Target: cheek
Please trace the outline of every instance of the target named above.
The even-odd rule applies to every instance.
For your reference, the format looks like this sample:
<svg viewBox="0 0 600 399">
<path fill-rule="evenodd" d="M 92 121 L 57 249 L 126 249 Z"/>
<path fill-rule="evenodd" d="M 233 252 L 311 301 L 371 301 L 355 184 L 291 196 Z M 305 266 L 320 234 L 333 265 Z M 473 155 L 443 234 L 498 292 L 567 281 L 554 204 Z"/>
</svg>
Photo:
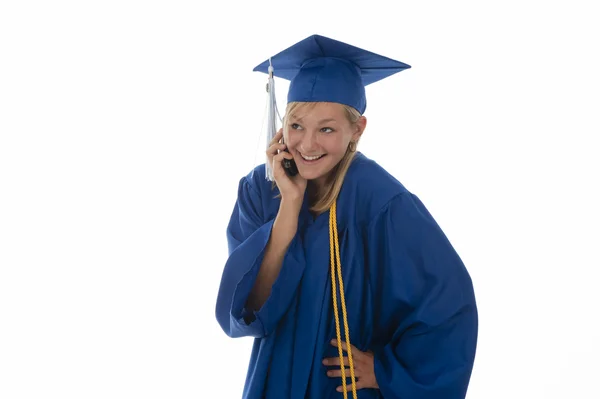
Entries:
<svg viewBox="0 0 600 399">
<path fill-rule="evenodd" d="M 347 145 L 345 142 L 345 138 L 341 136 L 333 137 L 327 140 L 324 140 L 323 147 L 330 153 L 334 154 L 345 153 Z"/>
<path fill-rule="evenodd" d="M 288 147 L 289 149 L 293 149 L 299 144 L 301 137 L 298 133 L 299 132 L 288 132 L 287 137 L 284 133 L 284 141 Z"/>
</svg>

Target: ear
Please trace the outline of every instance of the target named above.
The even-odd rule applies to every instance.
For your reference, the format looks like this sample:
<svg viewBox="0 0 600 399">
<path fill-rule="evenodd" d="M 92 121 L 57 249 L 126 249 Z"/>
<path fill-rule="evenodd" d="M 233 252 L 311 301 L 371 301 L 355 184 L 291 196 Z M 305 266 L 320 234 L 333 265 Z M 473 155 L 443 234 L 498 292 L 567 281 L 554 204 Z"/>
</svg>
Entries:
<svg viewBox="0 0 600 399">
<path fill-rule="evenodd" d="M 366 128 L 367 122 L 367 120 L 365 116 L 361 116 L 356 123 L 356 130 L 354 134 L 353 133 L 352 141 L 358 141 L 361 136 Z"/>
</svg>

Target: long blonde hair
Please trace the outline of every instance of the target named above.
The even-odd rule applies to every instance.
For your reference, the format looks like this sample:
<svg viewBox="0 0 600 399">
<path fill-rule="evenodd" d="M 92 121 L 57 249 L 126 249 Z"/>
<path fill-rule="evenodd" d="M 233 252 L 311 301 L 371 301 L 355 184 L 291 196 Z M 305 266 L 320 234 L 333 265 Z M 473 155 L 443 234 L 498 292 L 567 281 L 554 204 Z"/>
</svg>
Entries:
<svg viewBox="0 0 600 399">
<path fill-rule="evenodd" d="M 318 196 L 310 207 L 310 211 L 316 214 L 320 214 L 328 210 L 337 198 L 343 184 L 344 179 L 355 154 L 356 146 L 352 150 L 349 146 L 342 158 L 332 170 L 330 175 L 326 182 L 323 190 L 317 194 Z M 312 108 L 319 103 L 315 102 L 290 102 L 287 106 L 283 121 L 284 132 L 287 134 L 288 125 L 286 121 L 294 112 L 301 109 Z M 351 125 L 356 125 L 361 115 L 355 108 L 343 104 L 346 116 Z"/>
</svg>

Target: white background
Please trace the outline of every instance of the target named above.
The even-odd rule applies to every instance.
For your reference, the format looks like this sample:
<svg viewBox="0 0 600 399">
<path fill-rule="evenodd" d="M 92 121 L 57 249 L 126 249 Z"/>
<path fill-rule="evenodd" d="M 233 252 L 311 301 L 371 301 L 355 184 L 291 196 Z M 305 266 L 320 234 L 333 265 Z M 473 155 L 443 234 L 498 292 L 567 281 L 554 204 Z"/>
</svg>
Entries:
<svg viewBox="0 0 600 399">
<path fill-rule="evenodd" d="M 222 269 L 227 255 L 225 230 L 235 198 L 239 178 L 263 160 L 261 131 L 266 101 L 265 76 L 251 69 L 274 54 L 316 32 L 409 63 L 413 67 L 367 88 L 369 124 L 359 149 L 385 167 L 422 199 L 456 247 L 474 279 L 480 314 L 480 339 L 468 398 L 599 398 L 600 331 L 597 280 L 599 238 L 598 145 L 600 99 L 599 24 L 590 1 L 485 1 L 339 2 L 270 2 L 124 1 L 3 1 L 0 13 L 0 398 L 240 398 L 252 340 L 226 338 L 214 318 L 214 306 Z M 287 81 L 277 80 L 278 102 L 284 107 Z"/>
</svg>

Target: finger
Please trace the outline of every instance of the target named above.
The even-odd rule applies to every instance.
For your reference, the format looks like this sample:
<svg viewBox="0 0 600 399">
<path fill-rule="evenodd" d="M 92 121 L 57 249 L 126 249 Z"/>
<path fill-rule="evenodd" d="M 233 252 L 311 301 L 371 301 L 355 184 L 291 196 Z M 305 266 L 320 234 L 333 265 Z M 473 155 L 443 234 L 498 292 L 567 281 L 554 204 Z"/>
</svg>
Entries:
<svg viewBox="0 0 600 399">
<path fill-rule="evenodd" d="M 270 143 L 270 145 L 277 143 L 280 141 L 283 135 L 283 130 L 282 128 L 278 130 L 278 131 L 273 138 Z"/>
<path fill-rule="evenodd" d="M 275 143 L 273 144 L 267 148 L 266 152 L 268 156 L 272 156 L 276 154 L 280 151 L 283 151 L 286 147 L 286 145 L 282 143 Z"/>
<path fill-rule="evenodd" d="M 269 163 L 273 162 L 274 155 L 275 156 L 280 153 L 286 151 L 284 151 L 286 147 L 285 144 L 276 143 L 267 149 L 266 153 Z"/>
<path fill-rule="evenodd" d="M 342 374 L 341 369 L 333 369 L 327 371 L 327 376 L 330 377 L 342 377 Z M 351 376 L 350 368 L 345 368 L 345 377 L 346 377 L 350 378 Z M 356 378 L 360 377 L 357 372 L 357 370 L 355 370 L 355 376 Z"/>
<path fill-rule="evenodd" d="M 293 160 L 293 155 L 283 151 L 271 157 L 271 162 L 275 180 L 279 184 L 281 184 L 280 179 L 285 178 L 286 174 L 284 170 L 283 160 L 286 159 Z"/>
<path fill-rule="evenodd" d="M 339 357 L 334 357 L 336 358 L 326 358 L 323 360 L 323 364 L 329 366 L 340 366 L 340 361 Z M 349 362 L 348 357 L 344 357 L 343 360 L 345 366 L 349 366 Z"/>
<path fill-rule="evenodd" d="M 283 151 L 273 156 L 273 162 L 282 162 L 284 158 L 285 159 L 288 159 L 293 160 L 293 156 L 289 153 Z"/>
<path fill-rule="evenodd" d="M 280 129 L 273 137 L 270 143 L 271 144 L 273 144 L 278 142 L 281 140 L 283 133 L 283 129 Z"/>
<path fill-rule="evenodd" d="M 364 388 L 364 386 L 359 383 L 361 382 L 357 381 L 356 384 L 356 389 L 359 390 Z M 347 392 L 352 392 L 352 386 L 353 385 L 350 384 L 346 385 Z M 343 392 L 343 388 L 344 387 L 340 386 L 335 389 L 339 392 Z"/>
<path fill-rule="evenodd" d="M 360 350 L 353 345 L 351 344 L 350 346 L 353 359 L 358 358 L 363 354 Z M 342 348 L 345 352 L 348 352 L 348 346 L 346 342 L 341 340 L 341 344 Z M 337 347 L 337 340 L 331 340 L 331 345 Z"/>
</svg>

